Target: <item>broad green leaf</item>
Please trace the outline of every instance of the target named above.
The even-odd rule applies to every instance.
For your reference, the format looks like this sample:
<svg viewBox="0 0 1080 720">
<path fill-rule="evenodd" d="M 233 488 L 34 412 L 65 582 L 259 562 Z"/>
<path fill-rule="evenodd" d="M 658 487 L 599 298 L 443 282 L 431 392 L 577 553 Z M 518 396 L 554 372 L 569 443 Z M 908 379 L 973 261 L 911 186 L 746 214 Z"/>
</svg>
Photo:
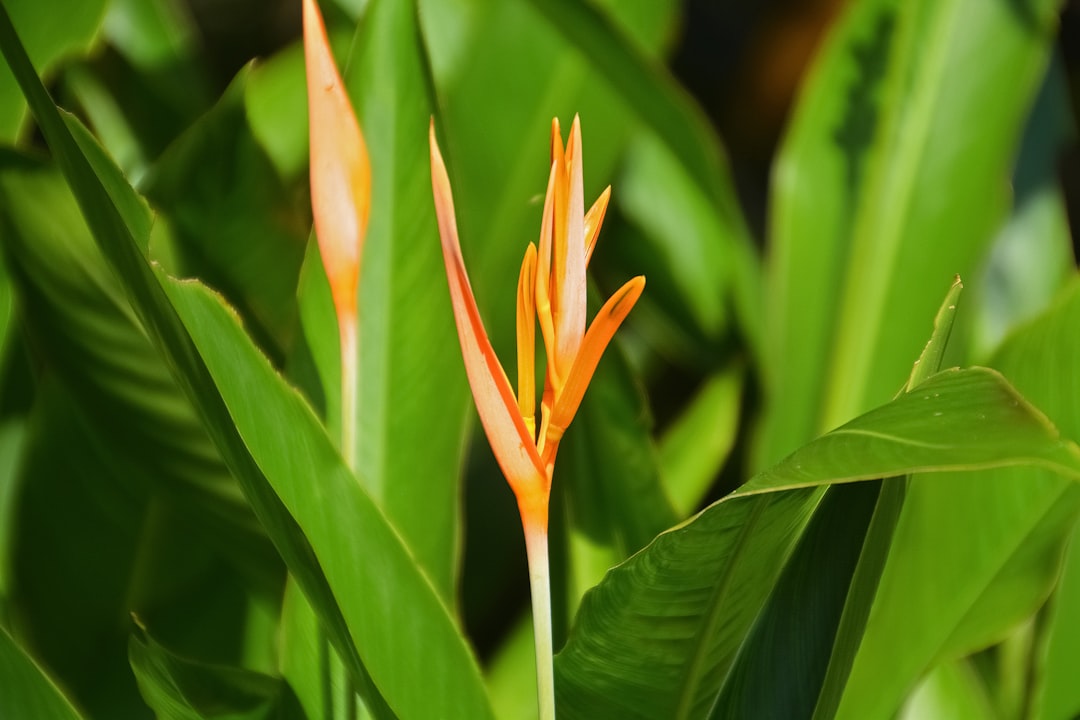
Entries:
<svg viewBox="0 0 1080 720">
<path fill-rule="evenodd" d="M 802 487 L 939 470 L 972 470 L 1017 465 L 1034 465 L 1080 480 L 1080 451 L 1074 442 L 1062 438 L 1052 424 L 995 371 L 982 368 L 944 370 L 892 402 L 859 417 L 793 453 L 780 464 L 761 473 L 734 491 L 733 495 L 747 495 L 795 486 Z"/>
<path fill-rule="evenodd" d="M 1073 484 L 1040 469 L 1060 463 L 1060 448 L 1071 448 L 1080 434 L 1080 424 L 1073 392 L 1080 348 L 1075 330 L 1080 320 L 1080 287 L 1077 281 L 1042 317 L 1011 335 L 993 361 L 1023 394 L 1049 416 L 1062 433 L 1055 459 L 1029 451 L 1028 467 L 1003 468 L 974 475 L 913 479 L 868 627 L 839 710 L 839 718 L 861 718 L 894 712 L 923 673 L 938 662 L 945 662 L 996 642 L 1043 603 L 1058 576 L 1063 548 L 1080 511 L 1080 494 Z M 1011 437 L 997 437 L 994 441 L 1022 447 L 1028 434 L 1018 429 Z"/>
<path fill-rule="evenodd" d="M 854 221 L 851 251 L 845 277 L 822 417 L 827 427 L 889 397 L 907 359 L 922 342 L 920 327 L 909 319 L 927 317 L 935 310 L 937 293 L 955 274 L 968 275 L 984 253 L 1008 206 L 1007 185 L 1023 125 L 1045 71 L 1059 4 L 1056 0 L 1040 0 L 1020 14 L 1006 5 L 970 0 L 902 4 L 899 10 L 895 61 L 885 89 L 889 99 L 875 147 L 874 170 L 866 177 L 872 192 L 859 204 Z M 995 113 L 982 113 L 975 127 L 969 119 L 987 105 L 995 108 Z M 941 187 L 949 187 L 947 204 L 941 203 Z M 996 49 L 993 53 L 980 52 L 989 45 Z"/>
<path fill-rule="evenodd" d="M 372 164 L 372 211 L 364 248 L 359 295 L 359 368 L 356 436 L 345 441 L 354 443 L 358 475 L 402 536 L 444 600 L 453 607 L 459 567 L 462 442 L 471 398 L 460 358 L 431 195 L 430 160 L 426 133 L 434 111 L 429 69 L 422 45 L 415 6 L 408 2 L 376 0 L 370 6 L 355 45 L 357 54 L 345 72 L 345 81 L 360 118 Z"/>
<path fill-rule="evenodd" d="M 890 396 L 922 339 L 921 324 L 932 315 L 936 298 L 955 273 L 971 278 L 1007 208 L 1007 182 L 1023 122 L 1045 68 L 1058 3 L 1048 0 L 1029 4 L 1026 15 L 1006 4 L 964 0 L 904 3 L 878 0 L 852 4 L 825 46 L 805 85 L 774 171 L 773 236 L 770 244 L 767 389 L 769 404 L 759 462 L 771 462 L 825 427 L 834 426 Z M 943 203 L 942 187 L 948 188 L 948 203 Z"/>
<path fill-rule="evenodd" d="M 129 643 L 130 662 L 143 697 L 158 717 L 174 720 L 200 720 L 214 718 L 241 720 L 301 718 L 302 712 L 288 685 L 281 679 L 244 669 L 198 662 L 178 655 L 156 641 L 145 629 L 135 628 Z"/>
<path fill-rule="evenodd" d="M 5 0 L 5 6 L 18 30 L 35 68 L 42 74 L 48 73 L 66 57 L 87 52 L 101 26 L 106 5 L 105 0 L 65 0 L 49 3 L 26 0 Z M 0 65 L 0 140 L 10 143 L 18 139 L 26 114 L 26 106 L 11 70 L 6 65 Z"/>
<path fill-rule="evenodd" d="M 828 662 L 821 662 L 832 655 L 836 634 L 863 549 L 863 540 L 869 533 L 874 509 L 878 504 L 882 483 L 874 482 L 828 492 L 816 510 L 771 592 L 769 599 L 745 640 L 709 714 L 709 718 L 758 717 L 807 717 L 813 712 L 828 670 Z"/>
<path fill-rule="evenodd" d="M 141 189 L 173 228 L 177 261 L 176 275 L 196 276 L 222 293 L 241 313 L 248 328 L 268 354 L 277 361 L 284 357 L 296 331 L 296 288 L 310 217 L 278 178 L 273 165 L 253 135 L 243 102 L 248 73 L 244 70 L 215 106 L 166 150 L 144 179 Z"/>
<path fill-rule="evenodd" d="M 303 525 L 365 663 L 394 712 L 405 717 L 423 717 L 452 707 L 473 718 L 490 715 L 477 667 L 446 606 L 438 598 L 429 580 L 421 573 L 398 535 L 344 464 L 307 404 L 281 380 L 244 334 L 231 311 L 199 283 L 172 280 L 159 276 L 201 355 L 253 457 L 273 472 L 274 489 Z M 390 588 L 394 592 L 374 592 L 374 588 Z"/>
<path fill-rule="evenodd" d="M 792 547 L 822 496 L 822 490 L 802 489 L 796 491 L 720 501 L 687 522 L 658 536 L 648 547 L 608 572 L 603 581 L 585 595 L 564 649 L 555 657 L 556 691 L 560 718 L 704 718 L 715 701 L 720 686 Z"/>
<path fill-rule="evenodd" d="M 784 561 L 829 483 L 910 474 L 1041 462 L 1080 479 L 1080 447 L 1061 440 L 1055 429 L 995 372 L 977 369 L 940 373 L 900 398 L 818 439 L 687 522 L 661 535 L 648 547 L 611 571 L 585 598 L 565 649 L 557 658 L 558 697 L 562 716 L 585 717 L 615 713 L 622 717 L 699 717 L 711 708 L 750 627 L 761 611 Z M 1013 432 L 983 432 L 1005 422 Z M 936 434 L 928 441 L 923 425 L 936 426 Z"/>
<path fill-rule="evenodd" d="M 745 372 L 741 363 L 734 364 L 708 377 L 681 414 L 665 432 L 659 443 L 659 459 L 664 485 L 680 517 L 687 517 L 699 507 L 711 486 L 718 476 L 735 443 L 742 388 Z"/>
<path fill-rule="evenodd" d="M 169 280 L 146 264 L 126 222 L 102 186 L 96 172 L 81 153 L 30 66 L 5 13 L 0 10 L 0 47 L 15 71 L 47 141 L 71 185 L 97 241 L 124 284 L 133 305 L 156 344 L 167 357 L 256 512 L 322 620 L 328 634 L 367 698 L 378 699 L 381 694 L 402 717 L 423 717 L 450 707 L 471 718 L 491 716 L 477 668 L 451 617 L 393 529 L 344 465 L 310 409 L 278 376 L 244 334 L 230 311 L 200 285 Z M 409 621 L 394 624 L 387 619 L 403 617 Z M 186 314 L 182 321 L 172 303 Z"/>
<path fill-rule="evenodd" d="M 5 629 L 0 626 L 0 684 L 5 690 L 0 695 L 0 716 L 14 718 L 48 718 L 52 720 L 80 720 L 82 717 L 53 682 L 15 642 Z"/>
</svg>

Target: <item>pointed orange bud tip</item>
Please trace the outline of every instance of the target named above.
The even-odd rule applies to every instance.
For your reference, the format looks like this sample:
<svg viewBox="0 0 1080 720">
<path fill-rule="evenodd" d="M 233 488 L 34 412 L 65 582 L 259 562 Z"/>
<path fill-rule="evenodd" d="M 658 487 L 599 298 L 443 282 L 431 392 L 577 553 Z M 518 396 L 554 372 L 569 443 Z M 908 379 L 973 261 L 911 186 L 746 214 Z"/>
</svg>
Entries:
<svg viewBox="0 0 1080 720">
<path fill-rule="evenodd" d="M 580 349 L 551 415 L 551 430 L 558 438 L 568 426 L 576 413 L 601 357 L 616 331 L 642 294 L 645 284 L 645 276 L 637 276 L 626 282 L 603 306 L 586 333 Z"/>
<path fill-rule="evenodd" d="M 303 0 L 303 28 L 310 128 L 310 178 L 314 221 L 320 251 L 339 318 L 356 316 L 356 292 L 361 252 L 371 205 L 371 176 L 368 152 L 355 114 L 332 56 L 323 20 L 315 0 Z"/>
<path fill-rule="evenodd" d="M 609 185 L 604 190 L 587 213 L 584 222 L 584 232 L 586 240 L 586 255 L 585 259 L 586 265 L 590 262 L 609 202 L 611 193 L 611 186 Z"/>
</svg>

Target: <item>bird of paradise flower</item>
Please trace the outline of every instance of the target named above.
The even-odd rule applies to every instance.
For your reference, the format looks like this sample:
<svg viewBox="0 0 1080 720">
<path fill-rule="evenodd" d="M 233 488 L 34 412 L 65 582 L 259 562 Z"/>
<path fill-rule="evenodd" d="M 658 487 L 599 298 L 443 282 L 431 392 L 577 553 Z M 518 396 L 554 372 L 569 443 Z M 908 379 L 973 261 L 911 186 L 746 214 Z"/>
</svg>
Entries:
<svg viewBox="0 0 1080 720">
<path fill-rule="evenodd" d="M 495 457 L 518 502 L 525 536 L 530 576 L 536 652 L 539 715 L 544 720 L 555 717 L 547 536 L 549 496 L 555 460 L 561 438 L 576 412 L 606 346 L 639 297 L 646 281 L 642 275 L 629 280 L 606 302 L 586 331 L 586 271 L 610 197 L 609 186 L 586 213 L 584 207 L 580 119 L 575 116 L 565 149 L 557 117 L 552 121 L 550 170 L 538 245 L 530 243 L 524 255 L 517 291 L 517 325 L 518 389 L 516 397 L 483 327 L 461 253 L 450 183 L 432 123 L 429 134 L 433 193 L 449 287 L 465 367 L 480 419 Z M 537 432 L 535 381 L 535 328 L 539 324 L 548 360 Z"/>
</svg>

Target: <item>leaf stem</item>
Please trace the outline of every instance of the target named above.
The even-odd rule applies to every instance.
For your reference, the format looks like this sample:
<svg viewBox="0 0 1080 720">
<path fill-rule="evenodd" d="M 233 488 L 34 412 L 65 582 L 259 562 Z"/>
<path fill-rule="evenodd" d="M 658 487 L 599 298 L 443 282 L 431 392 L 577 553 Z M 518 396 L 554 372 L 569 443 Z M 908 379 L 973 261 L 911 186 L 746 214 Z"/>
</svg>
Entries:
<svg viewBox="0 0 1080 720">
<path fill-rule="evenodd" d="M 539 720 L 555 720 L 552 630 L 547 527 L 526 521 L 524 528 L 530 579 L 536 663 Z"/>
</svg>

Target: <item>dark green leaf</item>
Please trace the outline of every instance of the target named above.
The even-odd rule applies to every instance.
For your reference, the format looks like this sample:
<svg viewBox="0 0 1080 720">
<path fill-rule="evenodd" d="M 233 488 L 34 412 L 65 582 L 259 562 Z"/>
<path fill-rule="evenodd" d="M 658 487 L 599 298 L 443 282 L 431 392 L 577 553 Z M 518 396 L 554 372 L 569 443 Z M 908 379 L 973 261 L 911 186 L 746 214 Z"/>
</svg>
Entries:
<svg viewBox="0 0 1080 720">
<path fill-rule="evenodd" d="M 0 716 L 14 718 L 47 718 L 51 720 L 81 720 L 81 716 L 49 678 L 15 642 L 5 629 L 0 628 L 0 683 L 5 689 L 0 695 Z"/>
<path fill-rule="evenodd" d="M 154 640 L 144 628 L 138 627 L 132 634 L 129 645 L 130 662 L 143 697 L 159 718 L 174 720 L 207 720 L 213 718 L 227 718 L 231 720 L 282 720 L 303 718 L 303 713 L 289 687 L 283 680 L 240 668 L 206 664 L 179 656 Z"/>
</svg>

